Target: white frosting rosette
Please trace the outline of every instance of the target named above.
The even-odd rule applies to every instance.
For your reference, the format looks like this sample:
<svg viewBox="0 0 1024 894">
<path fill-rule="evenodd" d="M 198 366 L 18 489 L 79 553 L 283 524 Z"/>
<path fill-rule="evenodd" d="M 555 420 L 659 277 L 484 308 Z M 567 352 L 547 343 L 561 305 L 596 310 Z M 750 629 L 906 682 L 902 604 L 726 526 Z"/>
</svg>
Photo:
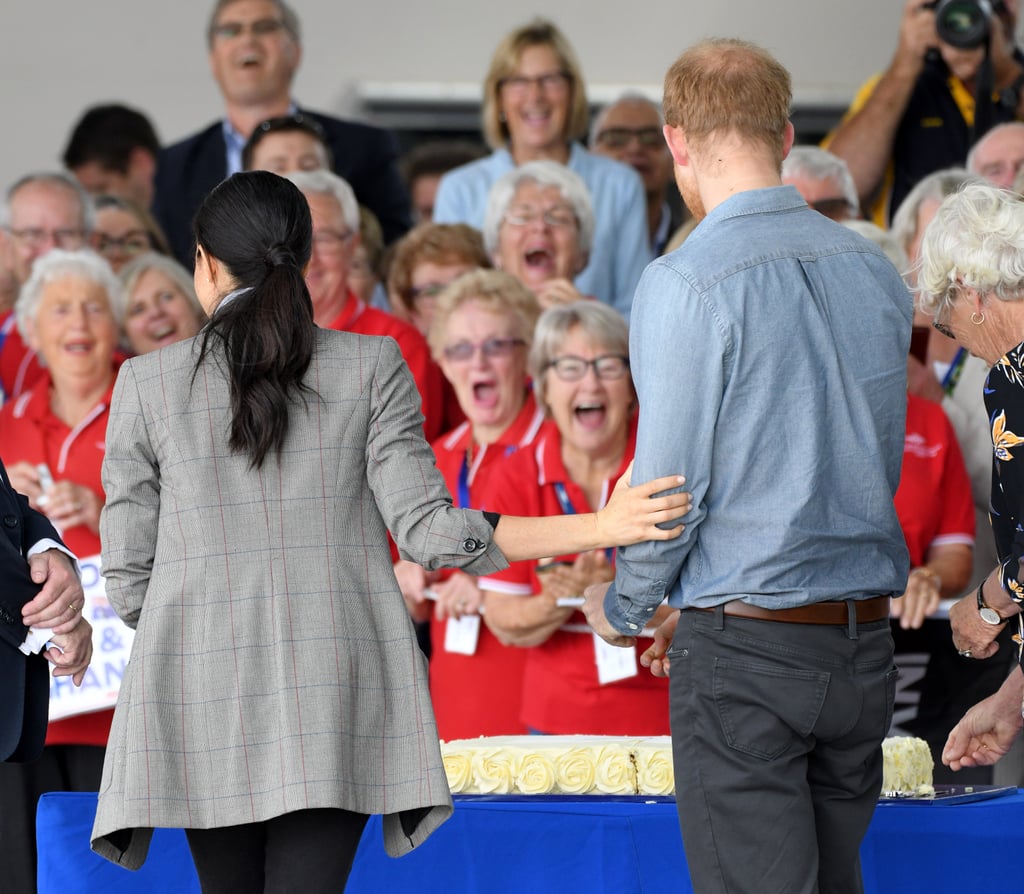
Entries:
<svg viewBox="0 0 1024 894">
<path fill-rule="evenodd" d="M 474 782 L 473 787 L 466 792 L 484 794 L 508 794 L 514 791 L 518 760 L 515 752 L 506 748 L 481 748 L 472 755 L 471 766 Z"/>
<path fill-rule="evenodd" d="M 450 749 L 442 744 L 442 759 L 450 790 L 454 794 L 463 793 L 469 790 L 473 779 L 472 763 L 470 754 L 463 750 Z"/>
<path fill-rule="evenodd" d="M 637 776 L 637 790 L 639 794 L 662 795 L 670 795 L 674 793 L 674 776 L 671 749 L 666 747 L 638 745 L 634 750 Z"/>
<path fill-rule="evenodd" d="M 595 783 L 595 764 L 593 750 L 588 747 L 573 747 L 558 755 L 555 764 L 557 784 L 560 792 L 568 794 L 584 794 L 593 790 Z"/>
<path fill-rule="evenodd" d="M 595 787 L 600 793 L 618 795 L 631 795 L 636 793 L 636 772 L 631 755 L 631 747 L 624 743 L 606 745 L 595 748 Z"/>
<path fill-rule="evenodd" d="M 516 778 L 516 786 L 521 793 L 529 795 L 544 794 L 550 793 L 556 790 L 556 771 L 554 762 L 551 755 L 537 751 L 531 751 L 527 750 L 520 756 Z"/>
</svg>

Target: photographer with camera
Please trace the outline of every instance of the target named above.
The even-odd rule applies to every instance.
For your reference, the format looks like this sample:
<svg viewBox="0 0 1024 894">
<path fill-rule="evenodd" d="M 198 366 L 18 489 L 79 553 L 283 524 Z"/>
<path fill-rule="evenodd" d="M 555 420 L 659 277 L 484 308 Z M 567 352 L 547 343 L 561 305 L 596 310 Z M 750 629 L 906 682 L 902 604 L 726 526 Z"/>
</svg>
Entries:
<svg viewBox="0 0 1024 894">
<path fill-rule="evenodd" d="M 993 125 L 1024 118 L 1024 56 L 1013 43 L 1019 0 L 906 0 L 897 47 L 887 71 L 870 79 L 859 91 L 845 117 L 824 145 L 847 162 L 856 182 L 863 206 L 878 225 L 886 226 L 902 200 L 921 178 L 939 169 L 964 164 L 970 147 Z"/>
</svg>

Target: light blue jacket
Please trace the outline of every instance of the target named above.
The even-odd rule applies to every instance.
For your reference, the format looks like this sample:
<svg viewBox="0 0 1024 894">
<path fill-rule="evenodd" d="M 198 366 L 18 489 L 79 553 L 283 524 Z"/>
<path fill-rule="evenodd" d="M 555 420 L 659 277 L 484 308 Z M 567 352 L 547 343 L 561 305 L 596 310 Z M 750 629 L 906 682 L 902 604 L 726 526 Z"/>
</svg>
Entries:
<svg viewBox="0 0 1024 894">
<path fill-rule="evenodd" d="M 912 296 L 891 263 L 868 240 L 810 210 L 792 186 L 739 193 L 715 208 L 678 250 L 650 264 L 636 293 L 631 331 L 631 368 L 641 407 L 633 481 L 682 472 L 694 503 L 682 537 L 673 541 L 643 543 L 618 551 L 615 581 L 604 602 L 609 622 L 624 634 L 635 635 L 667 592 L 670 605 L 708 607 L 738 598 L 769 609 L 904 591 L 909 560 L 892 499 L 899 481 L 905 432 L 906 366 L 912 315 Z"/>
<path fill-rule="evenodd" d="M 590 192 L 596 224 L 588 266 L 575 278 L 575 285 L 582 294 L 592 296 L 616 308 L 628 321 L 634 291 L 650 255 L 645 199 L 641 180 L 634 170 L 623 164 L 590 152 L 573 142 L 567 166 L 582 178 Z M 516 166 L 508 149 L 500 149 L 486 157 L 453 170 L 442 177 L 435 200 L 434 221 L 438 223 L 466 223 L 479 229 L 483 227 L 489 191 L 494 182 Z"/>
</svg>

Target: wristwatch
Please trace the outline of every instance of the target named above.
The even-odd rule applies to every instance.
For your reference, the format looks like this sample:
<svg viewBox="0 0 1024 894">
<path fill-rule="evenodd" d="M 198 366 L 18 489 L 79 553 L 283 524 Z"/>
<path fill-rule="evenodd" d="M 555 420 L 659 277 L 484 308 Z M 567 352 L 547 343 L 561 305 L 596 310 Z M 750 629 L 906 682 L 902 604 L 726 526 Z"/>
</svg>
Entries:
<svg viewBox="0 0 1024 894">
<path fill-rule="evenodd" d="M 984 599 L 983 589 L 985 581 L 983 580 L 979 586 L 977 592 L 977 602 L 979 614 L 982 620 L 989 625 L 996 626 L 1004 624 L 1011 619 L 1001 617 L 996 610 L 988 606 Z"/>
</svg>

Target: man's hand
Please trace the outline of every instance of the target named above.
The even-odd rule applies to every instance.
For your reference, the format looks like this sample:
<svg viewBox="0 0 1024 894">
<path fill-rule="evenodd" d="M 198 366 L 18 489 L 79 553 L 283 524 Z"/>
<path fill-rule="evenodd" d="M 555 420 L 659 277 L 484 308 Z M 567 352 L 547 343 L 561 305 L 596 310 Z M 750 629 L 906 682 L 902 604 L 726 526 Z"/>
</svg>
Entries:
<svg viewBox="0 0 1024 894">
<path fill-rule="evenodd" d="M 22 619 L 26 626 L 52 629 L 55 634 L 70 633 L 82 620 L 82 611 L 85 599 L 81 584 L 71 559 L 58 549 L 50 549 L 29 558 L 30 572 L 33 581 L 44 585 L 38 595 L 22 608 Z"/>
<path fill-rule="evenodd" d="M 635 637 L 624 636 L 611 626 L 606 617 L 604 610 L 604 599 L 611 582 L 609 581 L 588 586 L 584 593 L 585 602 L 582 610 L 586 617 L 588 623 L 595 632 L 611 645 L 622 647 L 633 647 L 636 641 Z"/>
<path fill-rule="evenodd" d="M 665 677 L 669 676 L 670 663 L 667 657 L 667 651 L 671 644 L 678 624 L 680 611 L 675 611 L 655 630 L 653 645 L 643 652 L 640 656 L 640 665 L 649 668 L 652 674 L 657 677 Z"/>
<path fill-rule="evenodd" d="M 935 11 L 920 0 L 907 0 L 901 21 L 898 43 L 892 62 L 893 69 L 899 67 L 909 76 L 916 78 L 923 68 L 926 55 L 929 49 L 938 47 L 939 41 L 935 25 Z"/>
<path fill-rule="evenodd" d="M 77 686 L 81 686 L 92 655 L 92 628 L 88 622 L 81 620 L 71 632 L 52 636 L 52 642 L 60 648 L 52 648 L 43 653 L 54 666 L 53 677 L 72 676 L 73 683 Z"/>
</svg>

